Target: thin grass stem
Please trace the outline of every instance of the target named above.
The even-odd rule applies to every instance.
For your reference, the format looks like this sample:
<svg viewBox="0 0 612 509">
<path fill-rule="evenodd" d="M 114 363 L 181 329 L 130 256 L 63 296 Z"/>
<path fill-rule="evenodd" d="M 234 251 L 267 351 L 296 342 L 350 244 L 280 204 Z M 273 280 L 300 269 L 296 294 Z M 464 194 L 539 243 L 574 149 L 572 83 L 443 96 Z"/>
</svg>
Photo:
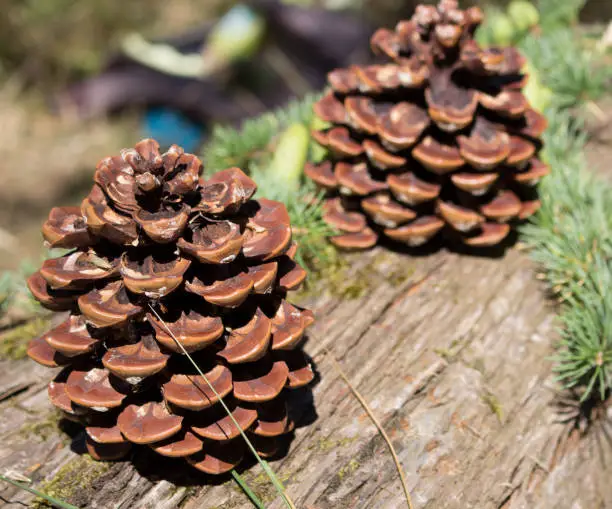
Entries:
<svg viewBox="0 0 612 509">
<path fill-rule="evenodd" d="M 323 350 L 329 358 L 340 376 L 348 386 L 352 393 L 359 402 L 382 436 L 391 454 L 397 470 L 404 493 L 408 508 L 413 509 L 413 505 L 404 472 L 398 457 L 390 439 L 382 425 L 373 413 L 366 401 L 352 384 L 336 359 L 329 349 L 325 348 Z"/>
<path fill-rule="evenodd" d="M 257 509 L 265 509 L 265 506 L 261 500 L 257 496 L 250 488 L 246 482 L 238 472 L 234 468 L 231 472 L 233 477 L 240 487 L 245 493 L 249 498 L 253 504 Z"/>
<path fill-rule="evenodd" d="M 22 490 L 26 491 L 35 495 L 47 501 L 57 507 L 61 509 L 79 509 L 78 507 L 45 494 L 38 490 L 34 488 L 27 486 L 20 482 L 15 481 L 1 474 L 0 475 L 0 480 L 4 481 Z"/>
<path fill-rule="evenodd" d="M 286 493 L 282 484 L 278 479 L 267 462 L 263 461 L 246 435 L 223 400 L 220 395 L 209 381 L 200 368 L 174 334 L 169 328 L 163 319 L 150 303 L 148 306 L 156 317 L 163 325 L 168 333 L 205 381 L 215 395 L 246 443 L 251 452 L 270 480 L 281 497 L 286 507 L 291 509 L 295 509 L 295 506 L 290 498 Z"/>
</svg>

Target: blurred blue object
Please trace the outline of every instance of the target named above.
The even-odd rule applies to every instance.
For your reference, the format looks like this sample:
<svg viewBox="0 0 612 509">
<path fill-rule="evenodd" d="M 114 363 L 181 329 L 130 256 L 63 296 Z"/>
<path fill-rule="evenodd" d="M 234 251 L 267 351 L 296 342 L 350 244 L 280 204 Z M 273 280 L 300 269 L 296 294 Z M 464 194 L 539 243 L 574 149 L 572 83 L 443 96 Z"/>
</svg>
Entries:
<svg viewBox="0 0 612 509">
<path fill-rule="evenodd" d="M 162 148 L 166 148 L 173 144 L 176 144 L 184 148 L 186 152 L 197 152 L 203 140 L 205 131 L 204 126 L 197 124 L 178 111 L 170 108 L 158 107 L 154 107 L 147 110 L 142 121 L 143 122 L 142 129 L 144 136 L 156 139 L 160 144 Z"/>
</svg>

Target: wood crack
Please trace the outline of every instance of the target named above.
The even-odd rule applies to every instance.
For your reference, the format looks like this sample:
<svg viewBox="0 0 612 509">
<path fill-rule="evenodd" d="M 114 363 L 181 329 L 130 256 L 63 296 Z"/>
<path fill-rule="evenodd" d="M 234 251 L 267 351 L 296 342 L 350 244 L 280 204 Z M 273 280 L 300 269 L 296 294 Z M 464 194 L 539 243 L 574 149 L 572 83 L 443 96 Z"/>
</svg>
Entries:
<svg viewBox="0 0 612 509">
<path fill-rule="evenodd" d="M 314 423 L 297 429 L 288 455 L 271 465 L 299 507 L 315 509 L 363 508 L 382 509 L 401 507 L 403 497 L 391 459 L 367 417 L 336 378 L 329 364 L 318 356 L 326 346 L 333 351 L 390 436 L 404 470 L 416 509 L 564 509 L 571 500 L 583 507 L 612 507 L 612 486 L 602 466 L 612 462 L 612 447 L 606 447 L 606 436 L 580 438 L 556 417 L 553 392 L 546 388 L 550 381 L 550 352 L 555 339 L 554 312 L 532 273 L 532 265 L 523 254 L 511 249 L 499 260 L 442 253 L 419 259 L 377 251 L 350 259 L 360 268 L 382 260 L 384 265 L 373 269 L 374 280 L 368 291 L 351 300 L 338 299 L 324 290 L 301 303 L 317 307 L 318 319 L 305 350 L 318 361 L 321 381 L 313 389 Z M 45 393 L 37 387 L 51 378 L 47 370 L 25 362 L 0 362 L 0 400 L 3 416 L 0 425 L 0 471 L 10 468 L 22 473 L 32 466 L 36 486 L 41 488 L 77 457 L 56 431 L 42 441 L 6 436 L 44 416 L 51 410 Z M 68 502 L 78 501 L 80 506 L 101 509 L 190 509 L 251 508 L 249 501 L 233 485 L 175 486 L 171 482 L 147 479 L 139 465 L 117 464 L 90 485 L 67 497 Z M 282 507 L 257 467 L 245 475 L 251 487 L 271 509 Z M 7 509 L 21 509 L 32 497 L 0 485 Z M 503 407 L 505 416 L 502 426 L 480 395 L 489 388 Z M 415 265 L 416 272 L 396 285 L 390 280 L 395 271 L 409 273 Z"/>
</svg>

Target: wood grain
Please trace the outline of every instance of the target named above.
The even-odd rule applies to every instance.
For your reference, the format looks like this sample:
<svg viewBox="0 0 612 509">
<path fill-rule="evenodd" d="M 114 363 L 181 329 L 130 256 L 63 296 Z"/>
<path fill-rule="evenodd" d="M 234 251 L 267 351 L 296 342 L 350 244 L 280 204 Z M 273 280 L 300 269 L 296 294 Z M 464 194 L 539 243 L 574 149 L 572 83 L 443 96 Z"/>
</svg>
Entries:
<svg viewBox="0 0 612 509">
<path fill-rule="evenodd" d="M 406 508 L 396 471 L 382 438 L 323 353 L 325 347 L 332 352 L 385 427 L 402 462 L 416 508 L 541 509 L 586 509 L 612 507 L 612 488 L 605 467 L 611 461 L 612 445 L 601 425 L 582 437 L 559 419 L 550 358 L 555 340 L 555 312 L 524 253 L 512 248 L 501 258 L 489 259 L 442 252 L 424 258 L 379 251 L 351 257 L 356 278 L 368 280 L 357 299 L 338 299 L 336 289 L 322 289 L 307 301 L 319 317 L 305 348 L 314 360 L 321 378 L 311 393 L 297 393 L 296 415 L 300 423 L 286 457 L 271 464 L 299 508 Z M 83 434 L 72 437 L 56 428 L 44 388 L 52 373 L 28 361 L 0 363 L 0 394 L 15 394 L 0 401 L 0 471 L 12 470 L 30 476 L 37 487 L 63 491 L 66 500 L 80 507 L 103 508 L 209 509 L 253 507 L 233 482 L 197 476 L 179 462 L 160 463 L 159 457 L 141 450 L 132 461 L 102 466 L 79 456 Z M 273 508 L 283 507 L 258 466 L 243 474 L 250 486 Z M 32 496 L 2 484 L 3 508 L 22 508 L 32 500 Z"/>
</svg>

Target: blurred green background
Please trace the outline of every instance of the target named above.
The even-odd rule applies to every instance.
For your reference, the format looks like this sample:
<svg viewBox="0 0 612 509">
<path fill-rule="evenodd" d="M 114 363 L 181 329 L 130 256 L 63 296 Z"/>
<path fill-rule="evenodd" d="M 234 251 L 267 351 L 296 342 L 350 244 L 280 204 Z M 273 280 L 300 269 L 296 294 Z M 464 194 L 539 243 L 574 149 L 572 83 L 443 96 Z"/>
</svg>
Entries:
<svg viewBox="0 0 612 509">
<path fill-rule="evenodd" d="M 128 111 L 120 116 L 83 121 L 76 118 L 70 111 L 54 112 L 49 106 L 51 97 L 69 84 L 98 73 L 126 35 L 135 32 L 147 38 L 167 37 L 184 33 L 226 13 L 233 3 L 222 0 L 150 0 L 146 2 L 128 2 L 120 0 L 0 0 L 0 109 L 3 126 L 0 165 L 0 270 L 14 269 L 24 261 L 39 256 L 41 248 L 40 225 L 52 205 L 78 203 L 90 185 L 93 168 L 99 159 L 137 141 L 142 135 L 138 116 Z M 286 3 L 349 11 L 351 15 L 367 21 L 373 26 L 392 26 L 400 19 L 409 17 L 418 0 L 286 0 Z M 597 23 L 602 33 L 605 22 L 612 17 L 612 0 L 589 0 L 582 14 L 582 23 Z M 560 9 L 567 0 L 541 0 L 556 2 Z M 461 2 L 486 5 L 491 2 Z"/>
<path fill-rule="evenodd" d="M 39 87 L 56 87 L 68 81 L 91 75 L 100 69 L 109 51 L 115 48 L 126 34 L 134 32 L 153 37 L 169 36 L 184 32 L 226 12 L 233 2 L 218 0 L 150 0 L 146 2 L 125 2 L 121 0 L 43 0 L 1 0 L 0 6 L 0 80 L 10 79 L 15 74 L 25 83 Z M 410 14 L 418 3 L 436 3 L 431 0 L 285 0 L 288 4 L 315 6 L 338 10 L 350 10 L 377 25 L 389 25 Z M 603 23 L 612 17 L 612 2 L 608 0 L 588 0 L 582 12 L 582 21 L 589 23 Z M 509 3 L 504 0 L 485 1 L 469 0 L 460 4 L 503 5 Z M 573 0 L 549 0 L 557 3 L 562 10 L 563 4 Z"/>
</svg>

